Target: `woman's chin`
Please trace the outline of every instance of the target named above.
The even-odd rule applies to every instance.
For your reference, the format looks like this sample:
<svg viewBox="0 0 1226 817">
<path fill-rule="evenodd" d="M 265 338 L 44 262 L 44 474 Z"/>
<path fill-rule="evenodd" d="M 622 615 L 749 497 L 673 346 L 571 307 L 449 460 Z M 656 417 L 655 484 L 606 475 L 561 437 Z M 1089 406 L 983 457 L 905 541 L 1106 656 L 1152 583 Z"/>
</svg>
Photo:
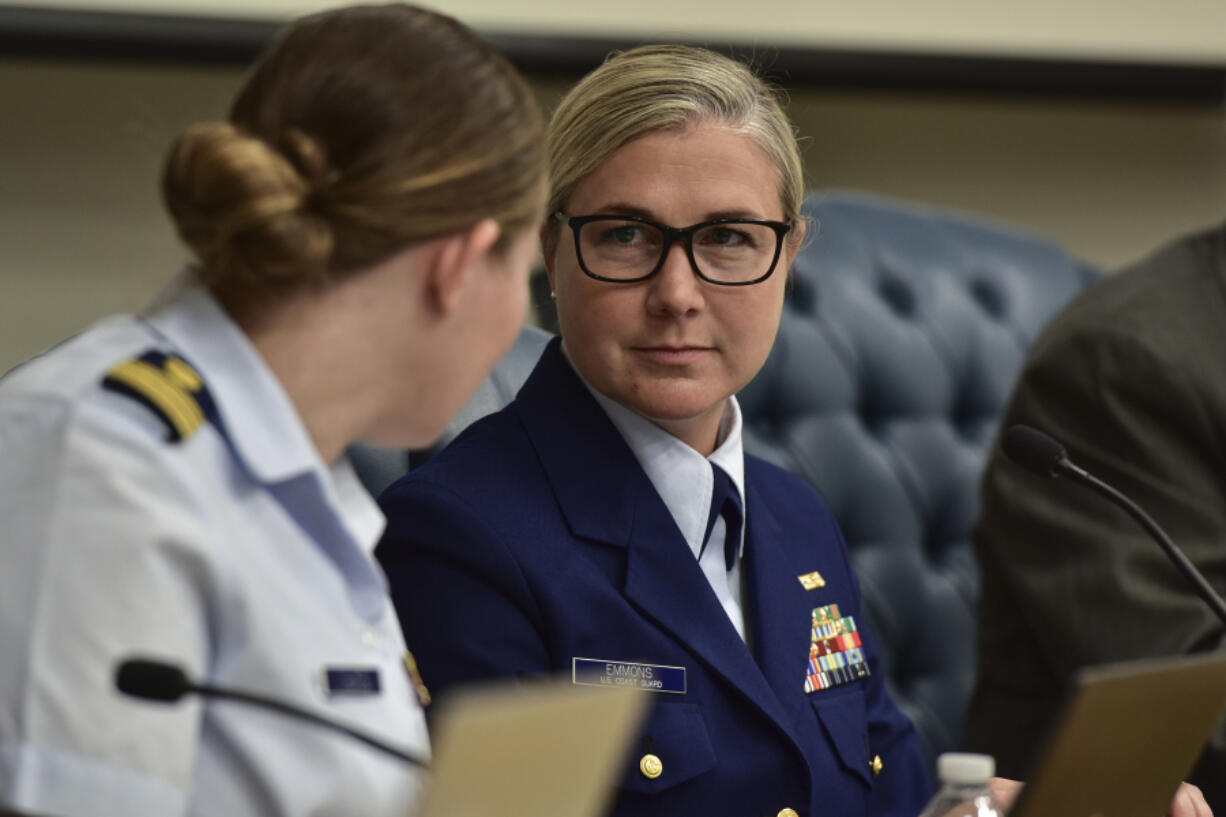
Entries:
<svg viewBox="0 0 1226 817">
<path fill-rule="evenodd" d="M 713 403 L 710 399 L 696 399 L 682 400 L 675 397 L 668 399 L 646 400 L 640 399 L 625 405 L 629 408 L 675 436 L 687 441 L 693 438 L 704 438 L 715 433 L 723 416 L 727 398 L 720 395 Z"/>
</svg>

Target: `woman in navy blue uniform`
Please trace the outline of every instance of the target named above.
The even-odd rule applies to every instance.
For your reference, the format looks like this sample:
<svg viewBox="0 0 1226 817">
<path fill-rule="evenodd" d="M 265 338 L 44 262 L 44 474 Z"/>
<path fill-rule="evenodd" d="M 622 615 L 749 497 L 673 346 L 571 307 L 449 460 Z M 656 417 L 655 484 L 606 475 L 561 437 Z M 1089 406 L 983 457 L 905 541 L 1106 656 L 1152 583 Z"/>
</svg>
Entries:
<svg viewBox="0 0 1226 817">
<path fill-rule="evenodd" d="M 802 170 L 793 131 L 771 90 L 743 65 L 707 50 L 660 45 L 617 54 L 575 87 L 560 105 L 550 127 L 551 197 L 541 239 L 562 329 L 509 407 L 473 425 L 430 463 L 395 484 L 381 499 L 390 524 L 379 551 L 407 639 L 433 692 L 480 679 L 565 673 L 577 684 L 632 686 L 656 700 L 620 783 L 615 815 L 917 815 L 930 793 L 930 783 L 913 728 L 890 701 L 872 637 L 861 627 L 860 597 L 838 526 L 821 499 L 801 479 L 743 453 L 737 393 L 763 365 L 777 332 L 790 264 L 804 236 Z"/>
</svg>

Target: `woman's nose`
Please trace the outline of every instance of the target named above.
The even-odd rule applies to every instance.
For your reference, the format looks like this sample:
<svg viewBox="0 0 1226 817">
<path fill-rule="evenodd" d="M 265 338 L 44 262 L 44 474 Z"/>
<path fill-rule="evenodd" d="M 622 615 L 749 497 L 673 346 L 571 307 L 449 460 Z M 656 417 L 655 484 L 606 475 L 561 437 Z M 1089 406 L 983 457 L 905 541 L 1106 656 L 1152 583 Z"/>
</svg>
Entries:
<svg viewBox="0 0 1226 817">
<path fill-rule="evenodd" d="M 649 281 L 648 305 L 649 311 L 683 315 L 701 309 L 704 303 L 702 284 L 694 269 L 683 245 L 679 242 L 672 245 L 667 253 L 660 269 Z"/>
</svg>

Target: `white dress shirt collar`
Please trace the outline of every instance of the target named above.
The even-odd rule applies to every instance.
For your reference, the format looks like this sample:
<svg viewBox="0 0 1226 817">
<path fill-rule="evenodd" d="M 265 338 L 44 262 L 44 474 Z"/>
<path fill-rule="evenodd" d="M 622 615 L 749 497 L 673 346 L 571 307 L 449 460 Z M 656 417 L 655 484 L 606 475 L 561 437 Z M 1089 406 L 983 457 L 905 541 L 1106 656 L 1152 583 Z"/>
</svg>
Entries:
<svg viewBox="0 0 1226 817">
<path fill-rule="evenodd" d="M 576 370 L 577 375 L 609 417 L 628 445 L 666 506 L 696 558 L 702 549 L 713 491 L 712 462 L 728 473 L 740 496 L 741 506 L 745 508 L 742 417 L 737 400 L 732 395 L 728 399 L 717 437 L 717 448 L 708 458 L 648 419 L 608 397 L 595 388 Z M 742 527 L 741 541 L 738 545 L 738 558 L 743 551 L 744 535 Z M 563 353 L 570 359 L 563 343 Z"/>
<path fill-rule="evenodd" d="M 216 404 L 228 443 L 254 480 L 270 486 L 315 473 L 329 503 L 340 511 L 341 520 L 356 543 L 367 552 L 372 551 L 385 525 L 385 517 L 361 483 L 346 456 L 328 466 L 323 461 L 287 392 L 252 343 L 208 290 L 186 278 L 174 283 L 152 306 L 146 318 L 147 324 L 184 354 L 186 360 L 199 372 Z"/>
</svg>

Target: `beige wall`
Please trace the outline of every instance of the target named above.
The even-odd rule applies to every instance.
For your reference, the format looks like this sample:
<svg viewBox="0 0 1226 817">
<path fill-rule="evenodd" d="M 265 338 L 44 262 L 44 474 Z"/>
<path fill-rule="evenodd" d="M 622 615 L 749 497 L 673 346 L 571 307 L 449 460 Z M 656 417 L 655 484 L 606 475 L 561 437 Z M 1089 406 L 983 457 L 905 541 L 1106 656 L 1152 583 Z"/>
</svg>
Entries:
<svg viewBox="0 0 1226 817">
<path fill-rule="evenodd" d="M 811 186 L 861 187 L 902 197 L 965 209 L 1033 230 L 1057 241 L 1078 256 L 1101 265 L 1114 266 L 1130 261 L 1177 233 L 1226 219 L 1226 111 L 1138 105 L 1104 105 L 1006 100 L 824 94 L 799 97 L 796 118 L 802 133 L 811 137 L 806 156 Z"/>
<path fill-rule="evenodd" d="M 741 0 L 622 0 L 600 3 L 558 2 L 554 0 L 435 0 L 431 4 L 478 28 L 493 31 L 702 40 L 865 48 L 888 48 L 949 53 L 994 53 L 1178 61 L 1222 61 L 1226 56 L 1226 7 L 1221 0 L 894 0 L 756 0 L 752 4 Z M 19 0 L 19 5 L 279 19 L 337 4 L 335 0 Z"/>
<path fill-rule="evenodd" d="M 792 113 L 805 138 L 809 181 L 816 186 L 856 188 L 970 210 L 1053 237 L 1079 256 L 1100 264 L 1114 265 L 1133 259 L 1172 235 L 1226 218 L 1226 115 L 1219 109 L 830 92 L 793 89 Z M 190 121 L 220 116 L 241 75 L 239 70 L 9 61 L 0 61 L 0 315 L 0 371 L 106 313 L 139 307 L 186 259 L 158 206 L 156 184 L 159 161 L 173 134 Z M 566 82 L 538 81 L 544 103 L 552 105 Z"/>
<path fill-rule="evenodd" d="M 84 326 L 99 315 L 136 308 L 171 276 L 185 259 L 160 208 L 157 189 L 158 164 L 170 140 L 188 121 L 221 116 L 240 75 L 235 71 L 0 61 L 0 206 L 0 371 Z"/>
</svg>

